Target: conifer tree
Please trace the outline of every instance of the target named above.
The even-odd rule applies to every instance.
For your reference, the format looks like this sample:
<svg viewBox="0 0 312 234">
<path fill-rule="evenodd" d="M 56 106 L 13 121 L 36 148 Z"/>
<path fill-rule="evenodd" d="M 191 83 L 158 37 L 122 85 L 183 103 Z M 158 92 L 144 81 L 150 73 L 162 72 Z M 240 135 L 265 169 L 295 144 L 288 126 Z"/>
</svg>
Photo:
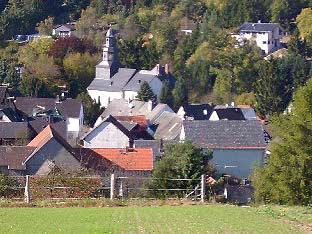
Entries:
<svg viewBox="0 0 312 234">
<path fill-rule="evenodd" d="M 139 91 L 138 92 L 137 99 L 141 101 L 148 102 L 146 101 L 152 100 L 156 97 L 155 96 L 151 88 L 147 82 L 145 81 L 144 81 L 141 86 Z"/>
<path fill-rule="evenodd" d="M 285 204 L 300 204 L 305 205 L 312 204 L 312 115 L 312 80 L 310 80 L 305 87 L 300 88 L 295 94 L 292 110 L 290 114 L 277 116 L 273 119 L 273 123 L 276 133 L 281 140 L 280 143 L 276 143 L 272 144 L 272 149 L 270 157 L 268 160 L 268 165 L 263 168 L 257 169 L 254 174 L 254 185 L 256 189 L 256 199 L 263 202 Z"/>
</svg>

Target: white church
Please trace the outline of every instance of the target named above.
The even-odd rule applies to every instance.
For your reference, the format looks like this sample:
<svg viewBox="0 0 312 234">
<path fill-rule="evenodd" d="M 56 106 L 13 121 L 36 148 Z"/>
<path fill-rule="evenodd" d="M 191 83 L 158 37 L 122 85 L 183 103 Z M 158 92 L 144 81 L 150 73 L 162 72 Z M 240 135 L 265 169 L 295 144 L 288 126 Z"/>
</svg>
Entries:
<svg viewBox="0 0 312 234">
<path fill-rule="evenodd" d="M 119 99 L 123 98 L 129 101 L 135 99 L 140 88 L 143 82 L 146 81 L 149 85 L 156 96 L 159 97 L 163 85 L 163 81 L 169 77 L 168 69 L 167 65 L 163 67 L 158 64 L 153 70 L 139 70 L 128 68 L 121 68 L 117 56 L 115 46 L 115 37 L 112 27 L 107 31 L 106 38 L 106 42 L 103 49 L 103 59 L 96 67 L 96 77 L 88 87 L 87 90 L 92 99 L 101 104 L 102 107 L 107 107 L 110 102 L 115 99 Z"/>
</svg>

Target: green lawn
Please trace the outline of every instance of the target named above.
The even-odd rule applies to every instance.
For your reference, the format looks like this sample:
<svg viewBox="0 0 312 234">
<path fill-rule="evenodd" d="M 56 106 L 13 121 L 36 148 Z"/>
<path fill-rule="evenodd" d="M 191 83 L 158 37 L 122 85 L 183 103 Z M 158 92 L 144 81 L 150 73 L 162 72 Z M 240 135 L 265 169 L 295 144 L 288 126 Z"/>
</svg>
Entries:
<svg viewBox="0 0 312 234">
<path fill-rule="evenodd" d="M 275 209 L 240 207 L 225 205 L 205 205 L 201 206 L 169 206 L 147 207 L 118 207 L 96 208 L 82 208 L 77 207 L 63 208 L 0 208 L 0 233 L 284 233 L 303 233 L 303 229 L 300 229 L 296 223 L 287 221 L 288 219 L 281 217 L 279 211 Z"/>
</svg>

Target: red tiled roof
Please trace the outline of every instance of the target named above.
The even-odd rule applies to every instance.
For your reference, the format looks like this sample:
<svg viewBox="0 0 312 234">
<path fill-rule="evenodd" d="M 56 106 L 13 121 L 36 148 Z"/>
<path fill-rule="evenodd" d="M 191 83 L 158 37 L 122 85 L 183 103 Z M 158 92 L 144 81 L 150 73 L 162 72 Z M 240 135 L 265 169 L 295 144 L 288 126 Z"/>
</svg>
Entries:
<svg viewBox="0 0 312 234">
<path fill-rule="evenodd" d="M 27 146 L 34 147 L 40 147 L 48 142 L 53 136 L 52 130 L 50 125 L 49 125 L 43 129 Z"/>
<path fill-rule="evenodd" d="M 146 116 L 140 115 L 136 116 L 114 116 L 117 120 L 122 121 L 134 122 L 140 125 L 141 126 L 142 126 L 146 127 L 147 125 L 147 121 L 145 117 Z"/>
<path fill-rule="evenodd" d="M 139 148 L 131 149 L 125 150 L 127 149 L 113 148 L 83 148 L 79 149 L 76 149 L 76 154 L 84 164 L 88 167 L 98 170 L 104 169 L 105 170 L 112 169 L 116 166 L 124 170 L 152 171 L 153 167 L 153 152 L 151 148 Z M 109 164 L 106 163 L 109 162 Z"/>
</svg>

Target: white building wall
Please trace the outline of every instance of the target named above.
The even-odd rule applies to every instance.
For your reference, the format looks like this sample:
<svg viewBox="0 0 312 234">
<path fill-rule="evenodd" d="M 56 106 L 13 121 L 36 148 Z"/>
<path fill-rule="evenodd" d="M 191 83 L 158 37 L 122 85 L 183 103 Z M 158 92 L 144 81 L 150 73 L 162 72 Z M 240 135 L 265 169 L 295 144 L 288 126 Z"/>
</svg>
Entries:
<svg viewBox="0 0 312 234">
<path fill-rule="evenodd" d="M 134 91 L 124 91 L 124 99 L 128 101 L 133 100 L 135 99 L 138 93 Z"/>
<path fill-rule="evenodd" d="M 106 91 L 92 90 L 88 90 L 88 93 L 92 99 L 94 99 L 98 104 L 100 101 L 101 107 L 107 107 L 109 103 L 110 102 L 115 99 L 119 99 L 123 98 L 123 93 L 121 92 L 110 92 Z"/>
<path fill-rule="evenodd" d="M 209 120 L 212 121 L 216 121 L 220 120 L 218 115 L 216 111 L 213 111 L 213 112 L 210 117 Z"/>
<path fill-rule="evenodd" d="M 88 135 L 84 140 L 84 147 L 87 148 L 122 148 L 129 147 L 129 138 L 122 132 L 113 124 L 108 122 L 104 122 Z"/>
</svg>

